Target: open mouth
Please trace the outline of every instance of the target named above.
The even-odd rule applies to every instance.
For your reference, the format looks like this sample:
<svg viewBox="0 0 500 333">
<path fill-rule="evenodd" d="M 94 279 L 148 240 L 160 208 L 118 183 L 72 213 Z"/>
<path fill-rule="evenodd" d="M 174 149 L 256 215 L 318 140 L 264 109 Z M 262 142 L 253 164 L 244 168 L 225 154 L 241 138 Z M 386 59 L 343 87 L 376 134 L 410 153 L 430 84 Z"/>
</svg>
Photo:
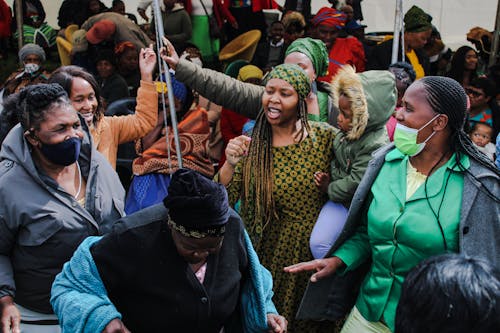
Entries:
<svg viewBox="0 0 500 333">
<path fill-rule="evenodd" d="M 88 123 L 92 122 L 93 118 L 93 114 L 92 112 L 89 112 L 85 113 L 80 113 L 80 114 L 84 119 L 87 123 Z"/>
<path fill-rule="evenodd" d="M 268 108 L 267 111 L 267 115 L 269 119 L 276 119 L 280 117 L 281 111 L 277 109 L 273 108 Z"/>
</svg>

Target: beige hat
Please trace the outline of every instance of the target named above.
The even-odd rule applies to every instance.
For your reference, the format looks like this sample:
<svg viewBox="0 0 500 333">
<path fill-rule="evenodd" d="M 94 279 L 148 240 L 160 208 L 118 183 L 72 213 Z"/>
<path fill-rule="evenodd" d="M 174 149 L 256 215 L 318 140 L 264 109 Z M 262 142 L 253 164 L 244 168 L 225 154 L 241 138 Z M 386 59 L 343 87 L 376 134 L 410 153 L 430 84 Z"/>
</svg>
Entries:
<svg viewBox="0 0 500 333">
<path fill-rule="evenodd" d="M 71 39 L 72 45 L 72 51 L 75 52 L 82 52 L 87 50 L 88 48 L 88 42 L 86 38 L 86 31 L 83 29 L 82 29 L 75 31 L 72 35 L 72 41 Z"/>
</svg>

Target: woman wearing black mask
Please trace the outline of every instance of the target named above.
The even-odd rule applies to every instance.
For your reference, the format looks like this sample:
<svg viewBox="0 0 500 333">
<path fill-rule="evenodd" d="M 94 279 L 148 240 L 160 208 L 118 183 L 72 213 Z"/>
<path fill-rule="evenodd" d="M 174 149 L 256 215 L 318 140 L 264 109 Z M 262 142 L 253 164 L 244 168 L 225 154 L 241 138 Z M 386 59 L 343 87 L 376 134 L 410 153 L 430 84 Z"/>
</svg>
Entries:
<svg viewBox="0 0 500 333">
<path fill-rule="evenodd" d="M 80 243 L 88 236 L 103 234 L 111 230 L 111 223 L 123 215 L 123 205 L 124 191 L 116 174 L 106 160 L 95 149 L 86 130 L 82 125 L 63 88 L 57 84 L 38 84 L 26 88 L 17 95 L 17 107 L 20 117 L 20 124 L 10 131 L 3 143 L 0 155 L 0 301 L 1 327 L 4 331 L 21 332 L 60 332 L 58 322 L 49 303 L 51 285 L 55 277 Z"/>
</svg>

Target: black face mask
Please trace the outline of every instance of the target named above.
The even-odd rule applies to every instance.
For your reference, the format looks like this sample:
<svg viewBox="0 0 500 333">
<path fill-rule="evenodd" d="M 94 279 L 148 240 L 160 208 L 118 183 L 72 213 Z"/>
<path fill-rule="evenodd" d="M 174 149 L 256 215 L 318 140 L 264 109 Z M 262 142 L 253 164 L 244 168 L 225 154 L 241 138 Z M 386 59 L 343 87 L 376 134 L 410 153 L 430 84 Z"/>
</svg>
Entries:
<svg viewBox="0 0 500 333">
<path fill-rule="evenodd" d="M 42 143 L 40 150 L 45 157 L 51 162 L 58 165 L 68 166 L 76 162 L 78 158 L 80 153 L 81 143 L 81 139 L 77 137 L 73 137 L 57 144 L 48 144 Z"/>
</svg>

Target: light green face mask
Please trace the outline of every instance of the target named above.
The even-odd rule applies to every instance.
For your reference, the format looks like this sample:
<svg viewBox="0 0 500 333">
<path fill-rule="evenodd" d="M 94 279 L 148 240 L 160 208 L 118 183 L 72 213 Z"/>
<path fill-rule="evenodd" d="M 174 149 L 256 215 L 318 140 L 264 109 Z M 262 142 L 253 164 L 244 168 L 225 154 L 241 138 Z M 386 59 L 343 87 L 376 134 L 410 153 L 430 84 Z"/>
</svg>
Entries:
<svg viewBox="0 0 500 333">
<path fill-rule="evenodd" d="M 399 123 L 397 123 L 394 134 L 394 142 L 397 149 L 404 154 L 410 156 L 414 156 L 420 153 L 424 148 L 427 142 L 433 137 L 436 132 L 435 131 L 421 143 L 417 143 L 418 132 L 425 128 L 427 126 L 441 114 L 439 114 L 434 117 L 428 122 L 419 129 L 413 129 Z"/>
</svg>

